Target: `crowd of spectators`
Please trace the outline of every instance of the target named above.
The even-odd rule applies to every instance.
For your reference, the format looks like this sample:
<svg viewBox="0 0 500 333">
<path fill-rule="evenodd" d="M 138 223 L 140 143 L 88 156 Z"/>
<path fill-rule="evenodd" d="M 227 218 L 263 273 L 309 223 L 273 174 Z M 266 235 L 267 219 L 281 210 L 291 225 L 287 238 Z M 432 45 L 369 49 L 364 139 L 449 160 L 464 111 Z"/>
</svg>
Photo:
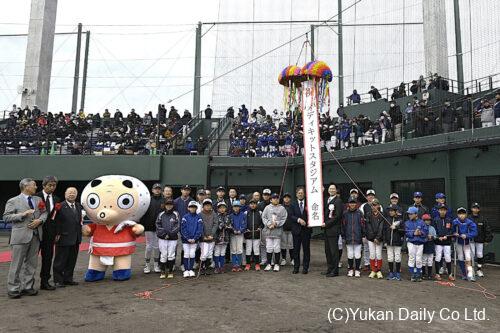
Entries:
<svg viewBox="0 0 500 333">
<path fill-rule="evenodd" d="M 320 124 L 321 146 L 324 151 L 331 151 L 401 140 L 405 138 L 419 137 L 462 130 L 472 126 L 476 128 L 500 125 L 500 90 L 495 93 L 495 100 L 481 99 L 473 108 L 471 113 L 470 99 L 453 102 L 447 99 L 442 105 L 430 106 L 428 94 L 424 93 L 420 100 L 416 97 L 402 109 L 395 100 L 391 101 L 389 109 L 380 113 L 379 117 L 373 120 L 364 115 L 349 118 L 344 111 L 342 105 L 337 111 L 340 117 L 331 117 L 324 112 L 320 117 Z M 229 138 L 229 148 L 228 155 L 235 157 L 268 157 L 301 156 L 303 144 L 302 118 L 298 109 L 293 112 L 279 112 L 275 109 L 270 115 L 262 106 L 250 113 L 243 104 L 235 117 L 233 108 L 228 109 L 227 117 L 233 118 L 232 128 Z"/>
<path fill-rule="evenodd" d="M 187 109 L 182 117 L 173 105 L 168 113 L 163 104 L 159 106 L 157 114 L 160 120 L 150 111 L 141 117 L 133 108 L 126 116 L 117 108 L 113 115 L 107 108 L 103 113 L 87 114 L 82 110 L 75 114 L 60 112 L 56 114 L 42 112 L 36 105 L 31 109 L 27 107 L 23 109 L 14 104 L 4 125 L 0 130 L 0 154 L 16 154 L 20 153 L 33 154 L 48 153 L 77 154 L 134 154 L 141 155 L 174 153 L 178 154 L 203 153 L 204 146 L 198 142 L 194 143 L 190 138 L 183 138 L 193 117 Z M 199 138 L 202 144 L 204 138 Z"/>
</svg>

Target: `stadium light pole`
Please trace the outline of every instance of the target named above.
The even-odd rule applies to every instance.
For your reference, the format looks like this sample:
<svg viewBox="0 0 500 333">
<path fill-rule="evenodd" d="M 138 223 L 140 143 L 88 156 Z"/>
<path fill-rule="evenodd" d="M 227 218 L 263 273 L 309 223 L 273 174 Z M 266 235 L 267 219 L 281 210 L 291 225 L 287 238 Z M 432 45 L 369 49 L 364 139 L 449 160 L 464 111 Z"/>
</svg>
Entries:
<svg viewBox="0 0 500 333">
<path fill-rule="evenodd" d="M 342 23 L 343 25 L 342 18 L 342 0 L 338 0 L 338 13 L 337 17 L 338 19 L 338 50 L 338 84 L 339 88 L 338 92 L 339 104 L 344 104 L 344 87 L 343 64 L 343 42 Z"/>
<path fill-rule="evenodd" d="M 73 91 L 72 100 L 72 114 L 76 114 L 77 110 L 78 91 L 79 77 L 80 59 L 81 45 L 82 29 L 82 25 L 80 22 L 78 25 L 77 41 L 76 50 L 75 68 L 74 77 Z"/>
<path fill-rule="evenodd" d="M 197 117 L 200 111 L 200 97 L 201 75 L 201 45 L 202 33 L 201 35 L 202 27 L 202 23 L 198 22 L 196 29 L 195 55 L 195 61 L 194 80 L 193 103 L 193 117 Z"/>
<path fill-rule="evenodd" d="M 464 82 L 463 61 L 461 37 L 460 17 L 459 0 L 454 0 L 454 16 L 455 34 L 456 56 L 457 73 L 458 89 L 458 93 L 464 94 Z"/>
<path fill-rule="evenodd" d="M 86 93 L 86 85 L 87 81 L 88 63 L 89 52 L 90 36 L 90 31 L 86 31 L 86 37 L 85 52 L 84 57 L 83 72 L 82 85 L 81 94 L 80 109 L 84 110 Z"/>
</svg>

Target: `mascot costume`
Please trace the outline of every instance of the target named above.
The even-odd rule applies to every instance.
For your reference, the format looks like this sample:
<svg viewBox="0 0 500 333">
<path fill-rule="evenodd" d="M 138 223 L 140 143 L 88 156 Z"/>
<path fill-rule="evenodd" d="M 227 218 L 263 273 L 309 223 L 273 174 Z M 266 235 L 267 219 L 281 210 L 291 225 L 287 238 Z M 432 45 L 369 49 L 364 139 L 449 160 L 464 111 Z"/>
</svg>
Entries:
<svg viewBox="0 0 500 333">
<path fill-rule="evenodd" d="M 144 232 L 144 227 L 136 222 L 147 212 L 150 201 L 150 195 L 146 186 L 139 180 L 133 177 L 118 175 L 109 175 L 95 178 L 84 188 L 81 198 L 81 203 L 92 224 L 82 226 L 82 232 L 84 236 L 91 237 L 89 249 L 90 254 L 89 265 L 84 280 L 89 282 L 103 280 L 107 266 L 112 266 L 112 276 L 114 280 L 121 281 L 128 280 L 131 276 L 131 254 L 135 252 L 135 239 Z"/>
</svg>

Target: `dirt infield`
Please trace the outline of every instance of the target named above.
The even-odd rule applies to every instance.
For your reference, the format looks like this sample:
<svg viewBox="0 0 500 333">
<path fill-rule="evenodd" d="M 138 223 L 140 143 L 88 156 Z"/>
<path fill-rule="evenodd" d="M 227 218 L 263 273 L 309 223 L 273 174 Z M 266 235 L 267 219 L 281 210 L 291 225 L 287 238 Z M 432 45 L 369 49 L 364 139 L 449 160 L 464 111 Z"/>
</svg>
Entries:
<svg viewBox="0 0 500 333">
<path fill-rule="evenodd" d="M 185 281 L 177 274 L 173 282 L 182 281 L 178 284 L 154 293 L 153 297 L 162 300 L 147 300 L 136 297 L 135 293 L 158 288 L 167 283 L 156 274 L 142 274 L 142 252 L 145 244 L 140 244 L 134 259 L 132 280 L 125 282 L 110 281 L 109 273 L 104 281 L 93 283 L 82 282 L 89 255 L 81 252 L 77 263 L 76 278 L 81 285 L 52 291 L 40 291 L 38 296 L 11 300 L 4 294 L 1 298 L 0 332 L 160 332 L 198 331 L 203 332 L 316 332 L 320 331 L 337 332 L 420 331 L 463 332 L 499 331 L 500 327 L 500 299 L 488 300 L 481 293 L 452 287 L 441 286 L 434 282 L 426 281 L 419 283 L 367 279 L 366 273 L 359 279 L 345 277 L 345 269 L 341 269 L 342 276 L 335 278 L 327 278 L 321 275 L 325 261 L 322 241 L 312 241 L 312 268 L 308 275 L 292 275 L 290 266 L 285 267 L 279 273 L 265 272 L 228 273 L 223 275 L 213 275 Z M 492 293 L 500 295 L 500 269 L 488 266 L 485 271 L 487 276 L 479 282 Z M 384 310 L 385 320 L 361 320 L 369 309 L 373 311 Z M 9 263 L 0 263 L 0 280 L 5 286 Z M 483 320 L 473 320 L 473 309 L 484 310 L 487 317 Z M 349 319 L 346 324 L 347 312 L 360 308 L 356 320 Z M 477 284 L 458 281 L 456 286 L 480 289 Z M 0 240 L 0 251 L 7 250 L 7 238 L 2 236 Z M 459 320 L 442 320 L 439 313 L 444 317 L 450 315 L 459 316 Z M 412 319 L 403 320 L 409 315 L 409 311 L 417 311 Z M 432 320 L 425 310 L 436 311 Z M 372 312 L 371 319 L 375 319 L 382 313 Z M 482 319 L 479 312 L 476 319 Z M 332 320 L 341 316 L 342 320 Z M 332 323 L 328 318 L 329 311 Z"/>
</svg>

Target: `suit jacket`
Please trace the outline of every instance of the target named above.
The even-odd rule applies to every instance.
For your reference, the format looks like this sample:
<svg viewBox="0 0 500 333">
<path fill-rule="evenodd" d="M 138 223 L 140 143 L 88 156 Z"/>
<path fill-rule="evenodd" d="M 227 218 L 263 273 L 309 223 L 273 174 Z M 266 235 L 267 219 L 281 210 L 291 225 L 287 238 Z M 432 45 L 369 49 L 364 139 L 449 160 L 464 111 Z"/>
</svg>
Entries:
<svg viewBox="0 0 500 333">
<path fill-rule="evenodd" d="M 307 204 L 305 200 L 304 201 L 303 213 L 300 212 L 300 208 L 298 200 L 296 200 L 292 203 L 291 207 L 292 217 L 291 215 L 292 225 L 292 234 L 298 235 L 302 232 L 304 232 L 311 233 L 312 231 L 310 227 L 300 225 L 298 221 L 299 217 L 300 218 L 307 222 L 308 221 Z"/>
<path fill-rule="evenodd" d="M 59 197 L 53 194 L 52 193 L 53 205 L 53 206 L 51 210 L 48 214 L 46 221 L 43 226 L 44 231 L 47 232 L 50 228 L 50 232 L 54 233 L 55 231 L 55 225 L 52 220 L 51 218 L 54 212 L 55 206 L 55 204 L 60 202 L 61 201 Z M 44 199 L 43 191 L 39 191 L 34 195 L 40 198 L 45 202 L 45 197 Z"/>
<path fill-rule="evenodd" d="M 30 209 L 27 199 L 21 194 L 8 200 L 6 204 L 3 219 L 8 223 L 12 223 L 12 229 L 9 244 L 12 245 L 26 244 L 30 242 L 34 234 L 34 230 L 28 228 L 28 224 L 33 220 L 37 218 L 43 221 L 37 228 L 39 239 L 42 240 L 43 234 L 42 225 L 46 221 L 48 213 L 45 211 L 42 212 L 38 207 L 39 203 L 43 200 L 36 196 L 32 197 L 35 212 L 34 214 L 23 217 L 22 213 Z"/>
<path fill-rule="evenodd" d="M 75 212 L 69 205 L 65 200 L 61 205 L 61 209 L 57 212 L 54 220 L 56 227 L 56 235 L 59 235 L 60 237 L 56 245 L 61 246 L 69 246 L 74 245 L 81 242 L 82 236 L 81 226 L 82 218 L 82 207 L 80 203 L 75 202 Z"/>
<path fill-rule="evenodd" d="M 326 237 L 336 237 L 339 235 L 340 231 L 341 222 L 343 214 L 343 205 L 342 201 L 338 195 L 330 202 L 330 198 L 325 199 L 324 215 L 325 221 L 325 225 L 324 229 Z M 330 205 L 333 205 L 332 217 L 330 219 Z"/>
</svg>

